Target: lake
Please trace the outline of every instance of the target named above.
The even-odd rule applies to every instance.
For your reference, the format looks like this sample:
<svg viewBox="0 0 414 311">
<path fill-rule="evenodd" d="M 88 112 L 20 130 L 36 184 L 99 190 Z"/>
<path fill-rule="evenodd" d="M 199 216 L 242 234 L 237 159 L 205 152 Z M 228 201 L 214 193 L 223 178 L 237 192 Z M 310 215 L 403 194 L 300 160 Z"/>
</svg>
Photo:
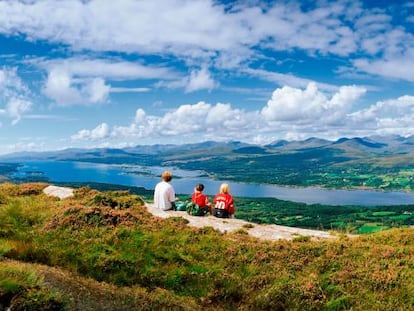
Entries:
<svg viewBox="0 0 414 311">
<path fill-rule="evenodd" d="M 187 171 L 174 168 L 155 167 L 128 166 L 78 162 L 49 161 L 51 162 L 25 162 L 12 177 L 19 178 L 30 176 L 46 177 L 52 182 L 93 182 L 143 187 L 152 191 L 159 180 L 161 173 L 166 169 L 170 170 L 177 178 L 173 179 L 172 184 L 178 194 L 191 194 L 196 183 L 201 183 L 205 184 L 205 194 L 214 195 L 218 190 L 221 183 L 227 181 L 230 185 L 231 193 L 236 196 L 251 197 L 270 197 L 278 199 L 311 204 L 316 203 L 332 205 L 363 205 L 367 206 L 378 205 L 401 205 L 414 204 L 414 193 L 396 192 L 384 192 L 369 190 L 330 190 L 313 187 L 301 188 L 270 185 L 238 183 L 232 181 L 214 180 L 204 177 L 200 177 L 201 172 Z"/>
</svg>

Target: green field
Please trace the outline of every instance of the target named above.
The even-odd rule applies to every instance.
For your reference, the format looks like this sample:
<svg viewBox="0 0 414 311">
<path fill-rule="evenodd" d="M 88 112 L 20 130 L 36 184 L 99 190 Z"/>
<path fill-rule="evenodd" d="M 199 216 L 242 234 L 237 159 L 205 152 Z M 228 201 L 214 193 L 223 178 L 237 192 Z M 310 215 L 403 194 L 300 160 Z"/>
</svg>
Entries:
<svg viewBox="0 0 414 311">
<path fill-rule="evenodd" d="M 237 218 L 245 219 L 252 222 L 283 225 L 295 227 L 314 229 L 332 230 L 351 233 L 368 233 L 385 229 L 400 227 L 408 227 L 414 225 L 414 205 L 388 206 L 334 206 L 315 204 L 308 204 L 285 201 L 269 198 L 236 198 L 237 212 Z M 376 226 L 370 225 L 375 223 Z M 368 227 L 373 228 L 371 231 Z"/>
</svg>

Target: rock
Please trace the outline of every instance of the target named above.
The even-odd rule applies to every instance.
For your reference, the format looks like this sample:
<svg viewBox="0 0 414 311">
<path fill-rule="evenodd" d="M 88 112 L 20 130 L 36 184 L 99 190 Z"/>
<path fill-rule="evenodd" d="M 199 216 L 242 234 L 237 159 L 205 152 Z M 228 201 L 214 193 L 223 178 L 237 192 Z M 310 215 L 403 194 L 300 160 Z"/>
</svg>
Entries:
<svg viewBox="0 0 414 311">
<path fill-rule="evenodd" d="M 43 191 L 46 195 L 51 196 L 57 197 L 61 199 L 63 199 L 74 196 L 73 191 L 73 189 L 68 187 L 60 187 L 51 185 L 43 189 Z"/>
<path fill-rule="evenodd" d="M 232 219 L 228 218 L 219 218 L 212 216 L 193 216 L 189 215 L 185 212 L 179 211 L 163 211 L 154 207 L 152 204 L 146 204 L 148 211 L 154 215 L 163 218 L 178 216 L 188 220 L 188 225 L 199 228 L 206 227 L 212 227 L 222 232 L 230 232 L 242 229 L 252 236 L 264 240 L 278 240 L 283 239 L 290 240 L 302 236 L 309 236 L 312 240 L 331 239 L 336 238 L 335 235 L 325 231 L 305 229 L 300 228 L 276 225 L 257 224 L 235 218 Z"/>
</svg>

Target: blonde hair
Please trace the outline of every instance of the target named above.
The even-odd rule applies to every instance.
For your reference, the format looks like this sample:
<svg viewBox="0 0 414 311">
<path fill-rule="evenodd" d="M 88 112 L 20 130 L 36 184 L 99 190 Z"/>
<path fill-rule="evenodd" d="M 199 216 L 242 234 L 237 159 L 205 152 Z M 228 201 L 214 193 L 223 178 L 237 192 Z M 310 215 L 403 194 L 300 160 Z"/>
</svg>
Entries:
<svg viewBox="0 0 414 311">
<path fill-rule="evenodd" d="M 164 171 L 162 174 L 162 180 L 167 182 L 171 181 L 173 176 L 172 177 L 172 173 L 168 171 Z"/>
<path fill-rule="evenodd" d="M 229 193 L 230 189 L 228 184 L 227 183 L 223 183 L 222 185 L 221 183 L 220 189 L 220 193 L 226 194 Z"/>
</svg>

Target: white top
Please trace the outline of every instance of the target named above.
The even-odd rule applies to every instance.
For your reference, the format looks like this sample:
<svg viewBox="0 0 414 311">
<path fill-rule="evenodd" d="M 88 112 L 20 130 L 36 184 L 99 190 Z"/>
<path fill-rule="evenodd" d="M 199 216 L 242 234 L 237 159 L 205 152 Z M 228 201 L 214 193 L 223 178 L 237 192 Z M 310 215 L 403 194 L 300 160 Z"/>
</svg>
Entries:
<svg viewBox="0 0 414 311">
<path fill-rule="evenodd" d="M 172 204 L 171 203 L 175 201 L 175 193 L 174 189 L 170 183 L 163 181 L 161 181 L 156 185 L 154 193 L 154 206 L 162 210 L 168 210 L 172 208 Z"/>
</svg>

